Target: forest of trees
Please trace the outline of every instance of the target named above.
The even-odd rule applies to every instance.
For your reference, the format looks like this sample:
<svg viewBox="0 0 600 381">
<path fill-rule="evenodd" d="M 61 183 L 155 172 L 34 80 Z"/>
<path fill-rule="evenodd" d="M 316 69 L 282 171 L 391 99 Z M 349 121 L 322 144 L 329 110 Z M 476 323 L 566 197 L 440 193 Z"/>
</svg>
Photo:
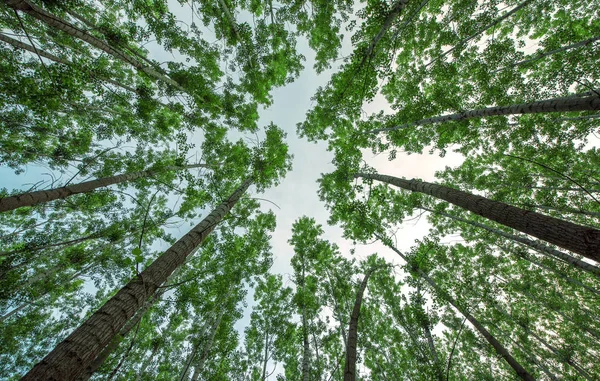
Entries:
<svg viewBox="0 0 600 381">
<path fill-rule="evenodd" d="M 238 380 L 242 381 L 466 380 L 600 380 L 600 64 L 600 1 L 548 0 L 364 0 L 178 0 L 0 0 L 0 8 L 0 188 L 0 380 Z M 261 194 L 278 187 L 305 160 L 290 154 L 296 138 L 326 145 L 333 170 L 319 175 L 319 205 L 304 205 L 305 215 L 293 216 L 292 230 L 276 234 L 277 217 Z M 302 122 L 282 125 L 262 121 L 261 114 L 276 104 L 277 93 L 307 72 L 328 78 L 317 90 Z M 408 155 L 434 155 L 443 159 L 449 151 L 462 155 L 461 164 L 435 172 L 435 181 L 398 177 Z M 410 219 L 426 219 L 428 230 L 424 237 L 411 237 L 398 230 Z M 378 171 L 369 159 L 384 154 L 395 172 Z M 365 256 L 355 255 L 354 249 L 375 243 L 382 249 Z M 285 258 L 291 273 L 281 274 L 273 265 L 275 258 Z M 328 221 L 319 221 L 309 214 L 313 208 L 327 208 Z M 326 237 L 324 223 L 341 228 L 339 239 Z M 273 251 L 273 239 L 289 242 L 289 253 Z M 342 250 L 341 240 L 353 243 L 353 249 Z"/>
</svg>

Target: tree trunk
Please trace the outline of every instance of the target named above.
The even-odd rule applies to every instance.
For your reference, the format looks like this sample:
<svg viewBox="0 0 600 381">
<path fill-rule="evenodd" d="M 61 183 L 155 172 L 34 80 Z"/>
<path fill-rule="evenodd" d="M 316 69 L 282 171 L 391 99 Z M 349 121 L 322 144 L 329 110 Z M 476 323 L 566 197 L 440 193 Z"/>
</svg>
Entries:
<svg viewBox="0 0 600 381">
<path fill-rule="evenodd" d="M 490 23 L 486 25 L 473 34 L 465 38 L 459 42 L 453 47 L 443 53 L 425 65 L 425 68 L 429 67 L 433 63 L 441 59 L 453 51 L 458 47 L 468 42 L 482 33 L 498 24 L 504 20 L 517 12 L 521 9 L 528 5 L 533 0 L 526 0 L 521 3 L 508 12 L 502 16 L 494 20 Z"/>
<path fill-rule="evenodd" d="M 124 287 L 51 352 L 28 373 L 23 377 L 21 381 L 62 380 L 73 380 L 78 378 L 100 353 L 104 347 L 110 343 L 127 322 L 144 304 L 168 278 L 206 238 L 237 202 L 254 180 L 249 177 L 229 198 L 222 203 L 210 214 Z"/>
<path fill-rule="evenodd" d="M 600 291 L 585 284 L 561 272 L 560 270 L 552 268 L 541 263 L 532 258 L 529 254 L 524 251 L 515 250 L 510 248 L 503 245 L 496 245 L 500 248 L 517 256 L 517 257 L 527 261 L 538 267 L 554 273 L 558 276 L 564 279 L 568 282 L 579 287 L 581 287 L 598 296 L 600 296 Z"/>
<path fill-rule="evenodd" d="M 540 54 L 532 58 L 516 62 L 500 69 L 494 71 L 491 73 L 496 73 L 512 67 L 518 66 L 533 62 L 548 56 L 580 47 L 590 44 L 598 40 L 600 40 L 600 36 L 596 36 L 586 40 L 559 48 Z"/>
<path fill-rule="evenodd" d="M 377 35 L 373 39 L 370 44 L 361 61 L 358 66 L 357 71 L 359 71 L 365 63 L 370 58 L 374 51 L 378 43 L 383 37 L 393 24 L 393 23 L 399 16 L 402 10 L 407 6 L 408 0 L 400 0 L 393 4 L 391 10 L 387 15 Z"/>
<path fill-rule="evenodd" d="M 109 356 L 119 345 L 122 341 L 129 333 L 141 320 L 149 309 L 153 306 L 156 301 L 160 300 L 166 289 L 163 288 L 156 292 L 150 300 L 146 301 L 141 309 L 137 311 L 135 315 L 123 326 L 118 335 L 110 342 L 86 369 L 83 375 L 77 381 L 86 381 L 93 375 Z"/>
<path fill-rule="evenodd" d="M 20 249 L 9 251 L 4 252 L 0 252 L 0 256 L 7 256 L 12 255 L 23 252 L 30 252 L 44 250 L 51 248 L 58 247 L 68 247 L 90 240 L 100 238 L 103 236 L 102 232 L 97 232 L 84 237 L 82 237 L 66 241 L 58 242 L 45 245 L 36 246 L 30 247 L 24 247 Z"/>
<path fill-rule="evenodd" d="M 268 338 L 269 340 L 269 334 L 268 329 L 265 333 L 265 345 L 264 354 L 263 367 L 262 372 L 261 381 L 265 381 L 266 379 L 266 372 L 268 360 L 268 351 L 269 343 Z"/>
<path fill-rule="evenodd" d="M 366 272 L 356 296 L 354 307 L 351 315 L 346 348 L 346 362 L 344 368 L 344 381 L 356 381 L 356 366 L 357 352 L 358 324 L 363 295 L 367 286 L 368 280 L 371 275 L 377 268 L 373 268 Z"/>
<path fill-rule="evenodd" d="M 309 381 L 309 359 L 310 353 L 308 331 L 308 327 L 306 307 L 306 301 L 305 278 L 305 258 L 302 253 L 302 277 L 301 281 L 302 285 L 302 324 L 303 346 L 302 371 L 302 381 Z"/>
<path fill-rule="evenodd" d="M 512 315 L 507 312 L 500 307 L 497 302 L 494 301 L 493 304 L 495 309 L 515 323 L 523 329 L 527 334 L 532 336 L 538 341 L 551 351 L 557 358 L 560 362 L 564 362 L 572 367 L 582 376 L 589 381 L 593 381 L 589 376 L 589 374 L 576 363 L 570 359 L 566 359 L 558 350 L 544 339 L 538 335 L 528 327 L 512 317 Z"/>
<path fill-rule="evenodd" d="M 4 3 L 15 10 L 23 12 L 37 19 L 51 27 L 59 30 L 75 38 L 86 42 L 98 49 L 116 58 L 129 64 L 144 73 L 153 78 L 164 82 L 172 86 L 183 93 L 187 91 L 174 80 L 150 67 L 143 64 L 136 59 L 114 48 L 107 43 L 63 19 L 58 17 L 39 7 L 28 0 L 3 0 Z"/>
<path fill-rule="evenodd" d="M 407 180 L 390 176 L 376 174 L 356 173 L 355 177 L 377 180 L 411 191 L 423 193 L 438 198 L 504 225 L 584 256 L 600 263 L 600 230 L 585 227 L 555 218 L 530 211 L 445 186 L 417 180 Z"/>
<path fill-rule="evenodd" d="M 438 381 L 444 381 L 441 365 L 440 359 L 437 352 L 433 338 L 429 326 L 429 318 L 428 320 L 423 322 L 423 328 L 428 344 L 430 350 L 432 355 L 435 369 L 435 373 Z"/>
<path fill-rule="evenodd" d="M 489 333 L 478 321 L 463 308 L 459 306 L 457 302 L 447 293 L 443 290 L 424 272 L 419 268 L 417 268 L 418 275 L 424 280 L 437 292 L 445 299 L 468 320 L 495 350 L 513 369 L 521 379 L 528 381 L 535 381 L 535 378 L 525 370 L 521 364 L 514 359 L 508 350 Z M 383 243 L 395 252 L 408 263 L 408 258 L 392 245 L 389 241 L 375 232 L 375 236 Z"/>
<path fill-rule="evenodd" d="M 427 208 L 421 207 L 421 209 L 434 213 L 483 229 L 487 231 L 522 244 L 535 250 L 544 255 L 559 259 L 590 273 L 600 277 L 600 268 L 567 254 L 552 248 L 539 242 L 523 237 L 504 232 L 504 231 L 490 227 L 490 226 L 473 221 L 468 220 L 442 212 L 437 212 Z"/>
<path fill-rule="evenodd" d="M 3 41 L 11 45 L 16 48 L 26 50 L 56 63 L 57 63 L 72 67 L 74 66 L 71 62 L 64 60 L 50 53 L 12 38 L 1 33 L 0 34 L 0 41 Z M 98 77 L 103 81 L 107 82 L 115 86 L 123 89 L 133 93 L 137 93 L 136 89 L 126 85 L 122 83 L 112 79 L 103 77 Z M 79 67 L 76 68 L 89 74 L 93 76 L 96 75 L 82 67 L 77 66 Z"/>
<path fill-rule="evenodd" d="M 158 173 L 155 169 L 123 174 L 84 182 L 57 188 L 24 193 L 18 195 L 0 198 L 0 212 L 10 211 L 20 207 L 31 206 L 59 199 L 63 199 L 76 194 L 85 193 L 100 188 L 129 181 L 131 181 Z M 172 166 L 165 168 L 165 170 L 176 170 L 198 168 L 208 166 L 205 164 L 195 164 L 180 167 Z"/>
<path fill-rule="evenodd" d="M 225 310 L 222 310 L 218 317 L 212 325 L 210 335 L 206 344 L 203 348 L 202 352 L 199 359 L 197 363 L 194 367 L 194 372 L 192 377 L 192 381 L 197 381 L 198 379 L 210 352 L 210 350 L 214 342 L 215 337 L 221 323 Z"/>
<path fill-rule="evenodd" d="M 600 96 L 596 95 L 586 97 L 569 97 L 549 99 L 545 100 L 521 104 L 516 104 L 508 106 L 498 106 L 460 112 L 454 114 L 446 115 L 423 119 L 410 123 L 398 126 L 371 130 L 369 133 L 377 133 L 385 131 L 392 131 L 416 126 L 453 121 L 454 122 L 476 118 L 483 118 L 492 116 L 543 113 L 579 111 L 600 110 Z"/>
</svg>

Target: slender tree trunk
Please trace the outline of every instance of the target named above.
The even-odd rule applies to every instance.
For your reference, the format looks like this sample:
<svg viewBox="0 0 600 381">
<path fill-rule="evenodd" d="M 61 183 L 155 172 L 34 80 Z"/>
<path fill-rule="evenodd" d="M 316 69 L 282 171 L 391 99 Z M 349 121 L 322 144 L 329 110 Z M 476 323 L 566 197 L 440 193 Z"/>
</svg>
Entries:
<svg viewBox="0 0 600 381">
<path fill-rule="evenodd" d="M 266 372 L 268 360 L 268 351 L 269 343 L 268 338 L 269 340 L 269 334 L 268 329 L 265 333 L 265 344 L 263 366 L 261 378 L 262 381 L 266 381 Z"/>
<path fill-rule="evenodd" d="M 157 71 L 153 68 L 145 65 L 136 59 L 114 48 L 107 43 L 72 24 L 58 17 L 39 7 L 28 0 L 2 0 L 5 4 L 14 9 L 28 14 L 46 24 L 50 27 L 57 29 L 77 39 L 84 41 L 93 46 L 116 58 L 129 64 L 144 73 L 153 78 L 164 82 L 183 92 L 187 91 L 181 85 L 167 76 Z"/>
<path fill-rule="evenodd" d="M 585 115 L 574 117 L 565 117 L 556 119 L 556 121 L 567 121 L 578 120 L 593 119 L 600 118 L 600 114 L 592 114 L 590 115 Z"/>
<path fill-rule="evenodd" d="M 150 355 L 143 363 L 139 371 L 136 376 L 136 381 L 141 381 L 143 375 L 145 374 L 148 367 L 152 362 L 152 361 L 158 352 L 159 348 L 160 350 L 160 345 L 155 345 L 152 350 L 152 351 Z"/>
<path fill-rule="evenodd" d="M 381 181 L 410 191 L 424 193 L 443 200 L 499 223 L 584 256 L 600 263 L 600 230 L 585 227 L 555 218 L 530 211 L 445 186 L 417 180 L 407 180 L 386 175 L 358 173 L 354 176 Z"/>
<path fill-rule="evenodd" d="M 594 381 L 590 378 L 589 374 L 576 363 L 570 359 L 566 359 L 558 350 L 544 339 L 538 335 L 528 327 L 512 317 L 512 315 L 507 312 L 499 306 L 497 302 L 493 302 L 495 309 L 515 323 L 519 326 L 529 335 L 533 337 L 547 348 L 557 357 L 560 362 L 566 363 L 572 367 L 584 378 L 589 381 Z"/>
<path fill-rule="evenodd" d="M 558 276 L 564 279 L 568 282 L 576 286 L 581 287 L 598 296 L 600 296 L 600 291 L 585 284 L 576 279 L 572 278 L 567 275 L 562 273 L 560 270 L 552 268 L 541 263 L 532 258 L 529 254 L 524 251 L 512 249 L 503 245 L 497 245 L 502 249 L 507 252 L 509 252 L 524 260 L 529 262 L 536 266 L 546 270 L 554 273 Z"/>
<path fill-rule="evenodd" d="M 454 114 L 446 115 L 423 119 L 410 123 L 398 126 L 371 130 L 369 133 L 377 133 L 387 131 L 392 131 L 411 127 L 452 121 L 454 122 L 476 118 L 483 118 L 492 116 L 543 113 L 579 111 L 600 110 L 600 96 L 596 95 L 585 97 L 571 97 L 557 98 L 527 103 L 507 106 L 498 106 L 460 112 Z"/>
<path fill-rule="evenodd" d="M 219 314 L 217 318 L 211 327 L 210 335 L 205 345 L 204 346 L 198 361 L 194 367 L 194 372 L 191 379 L 193 381 L 197 381 L 208 357 L 213 344 L 224 314 L 224 309 Z"/>
<path fill-rule="evenodd" d="M 514 359 L 508 350 L 494 337 L 490 333 L 483 325 L 456 302 L 449 294 L 439 287 L 435 281 L 419 268 L 417 268 L 418 275 L 424 280 L 450 304 L 464 316 L 486 340 L 495 350 L 513 369 L 521 379 L 528 381 L 535 381 L 535 378 L 525 370 L 521 364 Z M 375 236 L 383 243 L 395 252 L 407 262 L 408 262 L 408 258 L 392 245 L 388 240 L 376 233 Z"/>
<path fill-rule="evenodd" d="M 550 380 L 555 381 L 559 381 L 557 377 L 546 367 L 544 363 L 539 360 L 535 354 L 528 352 L 532 352 L 525 348 L 518 342 L 513 339 L 510 334 L 501 329 L 497 324 L 493 324 L 496 328 L 502 335 L 506 337 L 518 347 L 520 348 L 523 353 L 527 354 L 528 358 L 533 362 L 548 376 Z"/>
<path fill-rule="evenodd" d="M 378 267 L 371 269 L 365 273 L 365 275 L 358 290 L 354 306 L 350 320 L 346 349 L 346 362 L 344 368 L 344 381 L 355 381 L 356 379 L 357 340 L 358 338 L 358 324 L 363 295 L 368 283 L 369 278 Z"/>
<path fill-rule="evenodd" d="M 485 230 L 500 236 L 522 244 L 530 248 L 535 250 L 544 255 L 556 258 L 597 276 L 600 277 L 600 268 L 567 254 L 536 241 L 523 237 L 508 233 L 481 223 L 465 219 L 442 212 L 437 212 L 428 208 L 421 207 L 421 209 L 447 217 Z"/>
<path fill-rule="evenodd" d="M 57 247 L 68 247 L 90 240 L 100 238 L 103 236 L 102 232 L 97 232 L 87 236 L 65 241 L 44 245 L 29 247 L 24 247 L 20 249 L 9 251 L 4 252 L 0 252 L 0 256 L 7 256 L 12 255 L 23 252 L 30 252 L 44 250 Z"/>
<path fill-rule="evenodd" d="M 390 11 L 387 15 L 377 35 L 373 39 L 369 45 L 361 61 L 358 66 L 357 71 L 361 69 L 365 63 L 372 55 L 378 43 L 386 34 L 407 4 L 409 0 L 399 0 L 393 4 Z"/>
<path fill-rule="evenodd" d="M 532 2 L 532 0 L 525 0 L 508 12 L 483 27 L 473 34 L 465 38 L 459 42 L 453 47 L 443 53 L 439 56 L 428 63 L 425 67 L 426 68 L 449 54 L 457 48 L 468 42 L 482 33 L 498 24 L 504 20 L 511 16 Z"/>
<path fill-rule="evenodd" d="M 30 305 L 34 305 L 40 302 L 42 298 L 49 294 L 51 290 L 47 288 L 41 295 L 37 296 L 35 300 L 22 303 L 20 306 L 1 316 L 0 317 L 0 323 L 1 323 L 8 319 L 12 316 L 23 310 Z M 83 274 L 91 268 L 95 264 L 90 264 L 69 278 L 63 285 L 68 283 L 77 278 Z"/>
<path fill-rule="evenodd" d="M 59 199 L 63 199 L 76 194 L 85 193 L 99 188 L 134 180 L 145 177 L 151 176 L 159 172 L 155 170 L 146 170 L 137 172 L 129 173 L 93 180 L 58 188 L 24 193 L 18 195 L 0 198 L 0 212 L 10 211 L 20 207 L 31 206 Z M 177 170 L 207 167 L 207 164 L 194 164 L 180 167 L 173 166 L 165 168 L 165 170 Z"/>
<path fill-rule="evenodd" d="M 559 53 L 583 46 L 588 45 L 598 40 L 600 40 L 600 36 L 596 36 L 583 41 L 582 41 L 559 48 L 546 52 L 540 54 L 534 57 L 524 60 L 516 62 L 497 70 L 496 70 L 491 73 L 496 73 L 504 70 L 510 68 L 530 63 L 541 59 L 554 54 Z"/>
<path fill-rule="evenodd" d="M 56 63 L 62 64 L 68 66 L 73 67 L 74 65 L 70 62 L 50 53 L 22 42 L 18 40 L 5 35 L 0 32 L 0 40 L 9 44 L 16 48 L 26 50 Z M 137 93 L 136 89 L 126 85 L 122 83 L 109 78 L 103 77 L 99 77 L 101 80 L 128 91 L 133 93 Z M 77 67 L 77 69 L 84 71 L 89 74 L 96 75 L 88 71 L 81 67 Z"/>
<path fill-rule="evenodd" d="M 426 339 L 427 339 L 428 345 L 432 355 L 435 368 L 435 373 L 438 381 L 444 381 L 441 365 L 440 359 L 437 352 L 433 338 L 429 326 L 429 320 L 423 322 L 423 328 Z"/>
<path fill-rule="evenodd" d="M 306 299 L 307 299 L 305 287 L 305 259 L 303 254 L 302 256 L 302 277 L 301 281 L 302 287 L 302 324 L 303 346 L 302 371 L 303 377 L 302 376 L 303 381 L 309 381 L 309 359 L 310 353 L 309 346 L 308 327 L 306 305 Z"/>
<path fill-rule="evenodd" d="M 64 380 L 73 380 L 78 378 L 100 353 L 104 347 L 110 343 L 127 322 L 144 304 L 168 278 L 204 240 L 237 202 L 253 181 L 250 177 L 226 200 L 188 233 L 180 239 L 141 273 L 133 279 L 52 351 L 28 373 L 23 377 L 21 381 Z"/>
</svg>

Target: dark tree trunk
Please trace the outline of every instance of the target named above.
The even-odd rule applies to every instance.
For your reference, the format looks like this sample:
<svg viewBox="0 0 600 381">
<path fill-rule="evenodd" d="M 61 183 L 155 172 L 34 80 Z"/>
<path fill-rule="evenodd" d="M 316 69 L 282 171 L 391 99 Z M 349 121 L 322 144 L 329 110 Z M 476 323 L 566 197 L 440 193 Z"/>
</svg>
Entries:
<svg viewBox="0 0 600 381">
<path fill-rule="evenodd" d="M 0 212 L 10 211 L 20 207 L 31 206 L 59 199 L 63 199 L 71 196 L 77 194 L 85 193 L 96 189 L 134 180 L 156 174 L 156 170 L 147 170 L 136 172 L 123 174 L 84 182 L 53 189 L 23 193 L 18 195 L 0 198 Z M 168 167 L 164 170 L 176 170 L 208 167 L 204 164 L 195 164 L 179 167 Z"/>
<path fill-rule="evenodd" d="M 407 180 L 390 176 L 375 174 L 357 173 L 355 177 L 377 180 L 411 191 L 427 194 L 465 209 L 496 222 L 584 256 L 600 263 L 600 230 L 582 226 L 566 221 L 523 209 L 445 186 L 417 180 Z"/>
<path fill-rule="evenodd" d="M 86 321 L 53 350 L 28 373 L 23 377 L 21 381 L 31 381 L 54 380 L 59 381 L 74 380 L 81 376 L 85 370 L 108 344 L 115 338 L 126 323 L 144 304 L 168 278 L 204 240 L 237 202 L 253 181 L 250 177 L 225 201 L 142 272 L 119 291 Z"/>
</svg>

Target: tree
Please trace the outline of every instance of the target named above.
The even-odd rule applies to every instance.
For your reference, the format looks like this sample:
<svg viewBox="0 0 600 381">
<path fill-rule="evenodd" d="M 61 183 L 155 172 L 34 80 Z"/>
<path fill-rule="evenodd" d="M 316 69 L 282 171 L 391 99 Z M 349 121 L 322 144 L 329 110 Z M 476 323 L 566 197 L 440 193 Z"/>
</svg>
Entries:
<svg viewBox="0 0 600 381">
<path fill-rule="evenodd" d="M 89 192 L 95 189 L 151 176 L 157 173 L 157 168 L 133 173 L 128 173 L 89 181 L 81 183 L 48 190 L 44 190 L 24 193 L 0 199 L 0 212 L 13 210 L 20 207 L 36 205 L 42 203 L 64 198 L 81 193 Z M 168 171 L 198 168 L 206 168 L 207 164 L 191 164 L 183 166 L 167 166 L 164 170 Z"/>
<path fill-rule="evenodd" d="M 247 189 L 254 179 L 249 178 L 226 200 L 185 236 L 116 294 L 99 310 L 88 319 L 83 325 L 60 344 L 40 363 L 33 368 L 23 379 L 39 379 L 74 378 L 78 377 L 100 352 L 114 337 L 123 326 L 145 302 L 166 280 L 171 273 L 184 262 L 188 255 L 204 240 L 235 204 Z M 99 341 L 90 339 L 95 336 Z"/>
<path fill-rule="evenodd" d="M 515 207 L 499 202 L 494 201 L 458 190 L 443 186 L 416 180 L 406 180 L 389 176 L 375 174 L 357 173 L 355 177 L 382 181 L 412 191 L 428 194 L 444 200 L 466 209 L 472 212 L 559 246 L 585 256 L 591 260 L 600 261 L 599 251 L 600 239 L 600 230 L 589 228 Z"/>
</svg>

